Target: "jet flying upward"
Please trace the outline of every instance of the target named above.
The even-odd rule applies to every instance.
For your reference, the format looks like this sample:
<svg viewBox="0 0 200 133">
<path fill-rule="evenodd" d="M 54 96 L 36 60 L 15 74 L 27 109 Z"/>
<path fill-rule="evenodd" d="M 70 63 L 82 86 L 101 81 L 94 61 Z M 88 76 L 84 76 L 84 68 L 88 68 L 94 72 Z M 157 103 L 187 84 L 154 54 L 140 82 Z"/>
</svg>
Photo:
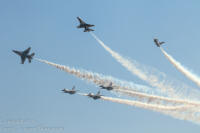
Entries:
<svg viewBox="0 0 200 133">
<path fill-rule="evenodd" d="M 77 17 L 77 18 L 80 23 L 80 25 L 76 27 L 79 28 L 84 28 L 84 32 L 88 32 L 93 31 L 95 30 L 88 28 L 91 27 L 96 26 L 94 25 L 85 23 L 80 17 Z"/>
<path fill-rule="evenodd" d="M 75 91 L 75 86 L 73 86 L 71 90 L 63 88 L 65 89 L 61 90 L 65 93 L 71 94 L 71 95 L 76 93 L 77 91 L 76 89 Z"/>
<path fill-rule="evenodd" d="M 99 87 L 101 87 L 101 89 L 112 90 L 113 90 L 112 82 L 109 82 L 111 83 L 107 86 L 100 85 Z"/>
<path fill-rule="evenodd" d="M 14 50 L 12 51 L 21 57 L 21 64 L 25 64 L 24 63 L 26 59 L 27 57 L 30 64 L 31 63 L 31 59 L 32 61 L 34 55 L 36 54 L 34 53 L 33 53 L 29 55 L 28 55 L 30 51 L 31 47 L 27 48 L 27 49 L 23 51 L 18 51 Z"/>
<path fill-rule="evenodd" d="M 159 40 L 155 38 L 154 41 L 154 43 L 158 46 L 156 47 L 161 47 L 159 46 L 165 43 L 166 42 L 159 42 Z"/>
<path fill-rule="evenodd" d="M 91 93 L 87 94 L 87 96 L 94 99 L 95 100 L 100 99 L 102 95 L 100 95 L 100 91 L 98 91 L 97 94 L 95 94 Z"/>
</svg>

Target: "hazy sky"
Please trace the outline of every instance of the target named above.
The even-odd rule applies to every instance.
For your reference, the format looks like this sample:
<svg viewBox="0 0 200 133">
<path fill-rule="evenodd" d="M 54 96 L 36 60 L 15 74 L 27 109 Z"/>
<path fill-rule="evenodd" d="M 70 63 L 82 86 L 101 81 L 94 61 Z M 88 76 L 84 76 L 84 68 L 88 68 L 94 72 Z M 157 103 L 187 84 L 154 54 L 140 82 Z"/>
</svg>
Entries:
<svg viewBox="0 0 200 133">
<path fill-rule="evenodd" d="M 200 74 L 199 48 L 200 18 L 199 19 L 200 5 L 200 1 L 174 0 L 163 1 L 159 0 L 129 0 L 125 1 L 119 0 L 36 0 L 0 0 L 0 57 L 1 61 L 0 72 L 0 133 L 8 133 L 63 132 L 77 133 L 81 132 L 94 133 L 108 133 L 112 132 L 119 133 L 123 132 L 130 133 L 136 132 L 147 133 L 186 133 L 190 132 L 195 133 L 199 133 L 200 126 L 187 121 L 183 121 L 151 111 L 101 100 L 94 101 L 83 96 L 75 95 L 71 96 L 60 92 L 64 88 L 71 88 L 74 84 L 81 92 L 91 92 L 96 93 L 99 89 L 95 86 L 48 65 L 40 63 L 35 60 L 30 64 L 26 63 L 21 66 L 19 57 L 12 52 L 12 49 L 23 50 L 30 46 L 32 47 L 31 51 L 36 53 L 35 57 L 45 59 L 57 63 L 100 73 L 136 83 L 139 84 L 148 85 L 133 75 L 112 58 L 95 40 L 90 34 L 82 32 L 82 29 L 77 29 L 78 22 L 76 18 L 78 15 L 85 21 L 95 25 L 95 34 L 106 44 L 114 50 L 127 57 L 136 60 L 141 63 L 155 68 L 167 74 L 168 76 L 181 81 L 195 88 L 199 89 L 195 84 L 187 79 L 170 64 L 162 54 L 160 50 L 154 45 L 153 38 L 156 37 L 166 42 L 163 46 L 165 50 L 186 66 L 198 74 Z M 105 95 L 116 96 L 105 91 L 101 91 Z M 50 127 L 46 131 L 38 127 Z M 34 127 L 38 129 L 24 129 L 27 127 Z"/>
</svg>

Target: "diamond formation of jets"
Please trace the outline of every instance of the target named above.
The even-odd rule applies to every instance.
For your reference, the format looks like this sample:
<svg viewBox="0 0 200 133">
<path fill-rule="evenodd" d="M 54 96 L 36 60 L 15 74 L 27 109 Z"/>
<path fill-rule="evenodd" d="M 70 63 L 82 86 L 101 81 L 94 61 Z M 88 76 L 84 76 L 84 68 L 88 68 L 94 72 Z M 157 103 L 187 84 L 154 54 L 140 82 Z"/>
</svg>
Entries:
<svg viewBox="0 0 200 133">
<path fill-rule="evenodd" d="M 84 28 L 84 32 L 86 32 L 95 31 L 92 29 L 89 28 L 95 26 L 95 25 L 85 23 L 80 17 L 77 17 L 77 18 L 80 23 L 80 25 L 76 27 L 79 28 Z"/>
<path fill-rule="evenodd" d="M 29 55 L 28 55 L 30 51 L 31 47 L 27 48 L 26 50 L 22 51 L 13 50 L 13 52 L 20 56 L 21 58 L 21 64 L 25 64 L 24 63 L 26 59 L 27 57 L 30 64 L 31 63 L 31 59 L 32 61 L 34 55 L 36 54 L 34 53 L 33 53 Z"/>
<path fill-rule="evenodd" d="M 71 90 L 63 88 L 65 89 L 61 90 L 65 93 L 71 94 L 71 95 L 75 94 L 78 90 L 75 90 L 75 86 L 73 86 Z"/>
<path fill-rule="evenodd" d="M 100 95 L 100 91 L 98 91 L 97 94 L 95 94 L 91 93 L 87 94 L 87 96 L 94 99 L 95 100 L 102 98 L 100 97 L 104 95 Z"/>
<path fill-rule="evenodd" d="M 102 89 L 105 89 L 111 91 L 109 90 L 113 90 L 112 82 L 109 82 L 111 83 L 107 86 L 102 85 L 98 86 Z"/>
<path fill-rule="evenodd" d="M 158 46 L 156 47 L 161 47 L 159 46 L 165 43 L 166 42 L 159 42 L 159 40 L 155 38 L 154 41 L 154 43 Z"/>
</svg>

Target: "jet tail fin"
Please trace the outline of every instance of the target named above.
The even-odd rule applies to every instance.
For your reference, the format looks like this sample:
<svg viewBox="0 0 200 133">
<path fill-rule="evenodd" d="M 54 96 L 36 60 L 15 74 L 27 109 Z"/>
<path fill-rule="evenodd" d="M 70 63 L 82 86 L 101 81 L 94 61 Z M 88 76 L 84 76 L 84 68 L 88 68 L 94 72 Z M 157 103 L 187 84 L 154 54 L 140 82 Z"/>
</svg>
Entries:
<svg viewBox="0 0 200 133">
<path fill-rule="evenodd" d="M 75 86 L 74 87 L 73 85 L 72 90 L 75 90 Z"/>
<path fill-rule="evenodd" d="M 100 95 L 100 91 L 99 92 L 98 90 L 97 95 Z"/>
<path fill-rule="evenodd" d="M 34 55 L 36 54 L 34 53 L 33 53 L 28 57 L 29 63 L 31 63 L 31 59 L 32 60 Z"/>
<path fill-rule="evenodd" d="M 84 32 L 88 32 L 93 31 L 95 30 L 89 28 L 85 28 Z"/>
<path fill-rule="evenodd" d="M 160 45 L 164 44 L 166 42 L 160 42 Z"/>
</svg>

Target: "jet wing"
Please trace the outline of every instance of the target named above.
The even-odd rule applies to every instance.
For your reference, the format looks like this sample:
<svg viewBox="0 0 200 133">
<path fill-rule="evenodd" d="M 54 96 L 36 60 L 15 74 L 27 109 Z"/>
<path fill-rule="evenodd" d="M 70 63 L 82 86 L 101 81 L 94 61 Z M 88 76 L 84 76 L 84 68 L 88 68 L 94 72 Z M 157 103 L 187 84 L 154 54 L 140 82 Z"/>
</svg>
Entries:
<svg viewBox="0 0 200 133">
<path fill-rule="evenodd" d="M 164 42 L 160 42 L 160 45 L 166 43 Z"/>
<path fill-rule="evenodd" d="M 79 20 L 80 24 L 87 24 L 79 17 L 76 18 Z"/>
<path fill-rule="evenodd" d="M 21 64 L 24 64 L 26 57 L 21 56 Z"/>
<path fill-rule="evenodd" d="M 14 50 L 13 51 L 13 52 L 20 56 L 21 56 L 21 52 Z"/>
<path fill-rule="evenodd" d="M 31 47 L 27 48 L 24 52 L 26 54 L 28 54 L 30 51 Z"/>
<path fill-rule="evenodd" d="M 87 25 L 88 27 L 92 27 L 96 25 L 88 24 Z"/>
</svg>

